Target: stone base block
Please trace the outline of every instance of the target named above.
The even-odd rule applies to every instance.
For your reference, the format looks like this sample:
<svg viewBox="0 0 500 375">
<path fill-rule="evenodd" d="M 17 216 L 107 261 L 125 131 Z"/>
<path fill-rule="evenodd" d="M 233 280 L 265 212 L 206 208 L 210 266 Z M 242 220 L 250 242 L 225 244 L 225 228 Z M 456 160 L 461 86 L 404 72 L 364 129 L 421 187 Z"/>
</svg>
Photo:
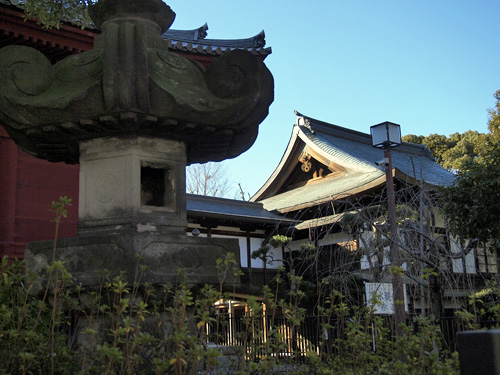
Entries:
<svg viewBox="0 0 500 375">
<path fill-rule="evenodd" d="M 112 277 L 123 272 L 130 286 L 134 281 L 138 263 L 146 267 L 140 282 L 150 282 L 154 284 L 164 284 L 169 282 L 176 283 L 179 268 L 184 270 L 190 285 L 219 284 L 219 278 L 216 266 L 216 259 L 225 257 L 229 253 L 233 253 L 239 266 L 239 245 L 236 239 L 190 237 L 183 235 L 177 235 L 148 232 L 138 233 L 88 236 L 58 240 L 56 250 L 56 260 L 64 261 L 67 269 L 72 275 L 74 285 L 80 285 L 86 288 L 98 288 L 102 279 L 102 271 L 107 270 Z M 46 268 L 52 261 L 54 241 L 31 242 L 25 250 L 26 272 L 34 272 L 41 276 L 34 285 L 33 293 L 37 293 L 43 290 L 47 278 Z M 239 287 L 239 279 L 235 280 L 230 272 L 225 284 Z"/>
</svg>

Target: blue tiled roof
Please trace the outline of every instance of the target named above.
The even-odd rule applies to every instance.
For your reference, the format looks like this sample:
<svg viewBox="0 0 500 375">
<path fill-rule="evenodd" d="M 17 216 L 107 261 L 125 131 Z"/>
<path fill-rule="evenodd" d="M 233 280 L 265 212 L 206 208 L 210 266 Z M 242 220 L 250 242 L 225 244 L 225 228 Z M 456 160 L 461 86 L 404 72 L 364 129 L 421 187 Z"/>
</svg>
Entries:
<svg viewBox="0 0 500 375">
<path fill-rule="evenodd" d="M 170 48 L 188 52 L 196 52 L 214 55 L 221 54 L 227 51 L 236 49 L 249 51 L 257 55 L 269 55 L 272 51 L 270 47 L 265 47 L 265 32 L 263 31 L 252 37 L 241 39 L 206 39 L 208 27 L 206 24 L 196 29 L 190 30 L 176 30 L 168 29 L 161 37 L 168 41 Z"/>
<path fill-rule="evenodd" d="M 310 185 L 303 186 L 268 198 L 261 201 L 266 209 L 271 211 L 275 210 L 286 211 L 292 211 L 299 206 L 304 205 L 312 205 L 320 203 L 326 199 L 333 199 L 347 193 L 351 190 L 370 183 L 383 176 L 385 174 L 376 170 L 371 173 L 367 173 L 351 172 L 335 179 L 326 179 L 320 182 Z"/>
<path fill-rule="evenodd" d="M 304 141 L 308 147 L 327 156 L 329 160 L 342 167 L 347 171 L 343 175 L 327 178 L 319 182 L 290 190 L 283 193 L 274 195 L 261 200 L 267 210 L 292 211 L 301 207 L 309 206 L 344 195 L 367 188 L 379 183 L 384 183 L 385 167 L 375 164 L 385 156 L 382 150 L 372 147 L 370 135 L 316 120 L 297 113 L 298 119 L 294 129 L 298 130 L 298 137 L 292 139 Z M 439 186 L 446 186 L 453 183 L 455 176 L 434 161 L 429 150 L 421 145 L 404 143 L 392 149 L 392 163 L 398 177 L 402 179 L 423 181 L 426 185 Z"/>
<path fill-rule="evenodd" d="M 294 221 L 266 210 L 261 203 L 236 200 L 198 195 L 187 194 L 186 204 L 188 215 L 192 215 L 221 218 L 223 217 L 228 220 L 235 220 L 249 222 L 256 222 L 264 224 L 292 223 Z"/>
<path fill-rule="evenodd" d="M 374 168 L 384 171 L 383 167 L 374 164 L 383 158 L 383 150 L 372 147 L 370 135 L 366 134 L 368 143 L 362 142 L 355 139 L 347 139 L 343 137 L 334 135 L 334 133 L 325 133 L 315 130 L 313 125 L 314 134 L 307 128 L 302 127 L 303 133 L 318 147 L 334 157 L 338 160 L 350 165 L 351 168 L 359 167 L 367 171 Z M 450 185 L 454 180 L 454 174 L 448 171 L 434 161 L 428 151 L 419 145 L 404 144 L 391 150 L 393 167 L 407 176 L 419 180 L 423 179 L 424 183 L 436 186 L 443 186 Z"/>
</svg>

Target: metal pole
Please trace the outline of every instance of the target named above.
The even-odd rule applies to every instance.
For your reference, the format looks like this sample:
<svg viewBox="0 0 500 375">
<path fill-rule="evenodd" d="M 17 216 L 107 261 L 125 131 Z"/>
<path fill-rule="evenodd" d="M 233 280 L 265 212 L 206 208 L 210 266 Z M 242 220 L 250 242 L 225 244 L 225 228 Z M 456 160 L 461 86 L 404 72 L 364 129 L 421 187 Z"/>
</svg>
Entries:
<svg viewBox="0 0 500 375">
<path fill-rule="evenodd" d="M 388 161 L 386 172 L 386 180 L 388 196 L 388 210 L 390 237 L 390 253 L 391 265 L 395 267 L 401 267 L 402 263 L 399 250 L 398 241 L 398 230 L 397 225 L 395 203 L 394 184 L 392 172 L 392 158 L 390 145 L 386 145 L 384 148 L 384 156 Z M 404 333 L 400 324 L 406 324 L 406 316 L 404 300 L 403 280 L 399 271 L 392 273 L 392 280 L 394 304 L 394 320 L 396 336 L 400 336 Z"/>
<path fill-rule="evenodd" d="M 419 198 L 419 219 L 420 241 L 420 257 L 421 255 L 420 266 L 421 276 L 422 278 L 420 284 L 420 295 L 421 313 L 421 317 L 424 318 L 426 314 L 425 287 L 423 283 L 424 281 L 424 272 L 425 266 L 424 262 L 425 250 L 425 241 L 423 229 L 424 211 L 424 199 L 423 195 L 424 191 L 423 176 L 423 168 L 421 165 L 420 176 L 421 176 Z M 429 282 L 429 280 L 426 281 Z"/>
</svg>

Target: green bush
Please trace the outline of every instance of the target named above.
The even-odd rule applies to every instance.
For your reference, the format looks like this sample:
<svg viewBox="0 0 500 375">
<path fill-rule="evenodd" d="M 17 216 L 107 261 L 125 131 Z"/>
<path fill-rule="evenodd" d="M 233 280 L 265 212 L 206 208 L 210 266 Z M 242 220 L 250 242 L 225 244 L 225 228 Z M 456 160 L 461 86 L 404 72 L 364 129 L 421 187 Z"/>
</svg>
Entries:
<svg viewBox="0 0 500 375">
<path fill-rule="evenodd" d="M 373 314 L 373 309 L 347 307 L 338 291 L 325 300 L 325 305 L 319 308 L 322 331 L 330 331 L 335 320 L 337 336 L 329 341 L 325 337 L 318 347 L 303 357 L 297 347 L 289 347 L 277 324 L 266 331 L 260 323 L 264 316 L 271 322 L 277 312 L 283 312 L 290 335 L 300 340 L 296 330 L 303 323 L 306 311 L 301 305 L 300 278 L 295 277 L 294 283 L 297 287 L 283 299 L 266 287 L 263 292 L 266 314 L 262 302 L 250 297 L 248 304 L 252 313 L 244 317 L 244 328 L 237 334 L 241 345 L 235 348 L 230 362 L 220 367 L 221 353 L 217 348 L 208 348 L 204 327 L 208 323 L 224 326 L 229 323 L 222 320 L 216 321 L 211 309 L 215 301 L 226 297 L 210 285 L 195 291 L 188 288 L 188 281 L 181 271 L 177 285 L 165 285 L 161 288 L 137 282 L 128 286 L 120 275 L 111 279 L 104 272 L 100 292 L 86 292 L 80 288 L 67 288 L 72 278 L 64 271 L 64 265 L 55 262 L 48 270 L 53 273 L 51 286 L 43 297 L 32 296 L 28 291 L 36 275 L 24 275 L 24 262 L 14 261 L 11 266 L 5 257 L 1 264 L 2 276 L 0 284 L 0 374 L 197 374 L 202 367 L 208 373 L 218 374 L 230 368 L 233 374 L 272 374 L 280 372 L 294 374 L 406 374 L 459 374 L 457 355 L 444 352 L 439 341 L 436 327 L 423 318 L 415 322 L 414 329 L 405 327 L 403 336 L 394 339 L 380 317 Z M 218 261 L 223 275 L 227 275 L 234 262 L 230 258 Z M 145 269 L 139 265 L 137 281 Z M 277 356 L 291 350 L 291 356 Z"/>
<path fill-rule="evenodd" d="M 54 300 L 47 299 L 45 300 L 32 296 L 29 292 L 35 276 L 31 275 L 24 277 L 24 261 L 14 261 L 10 266 L 5 256 L 1 262 L 0 297 L 0 374 L 75 374 L 75 353 L 67 344 L 67 329 L 70 325 L 67 314 L 62 313 L 68 310 L 69 304 L 68 296 L 63 294 Z"/>
</svg>

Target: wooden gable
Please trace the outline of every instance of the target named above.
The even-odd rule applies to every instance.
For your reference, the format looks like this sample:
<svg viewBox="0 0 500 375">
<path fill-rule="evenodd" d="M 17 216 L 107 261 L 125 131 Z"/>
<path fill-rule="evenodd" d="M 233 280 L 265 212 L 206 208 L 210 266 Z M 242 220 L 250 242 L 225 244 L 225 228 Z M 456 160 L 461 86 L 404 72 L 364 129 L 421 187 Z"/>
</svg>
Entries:
<svg viewBox="0 0 500 375">
<path fill-rule="evenodd" d="M 303 147 L 299 149 L 292 159 L 292 167 L 287 178 L 286 178 L 277 192 L 279 194 L 303 186 L 311 185 L 326 179 L 332 179 L 341 176 L 346 173 L 347 170 L 343 167 L 325 158 L 312 148 L 306 145 L 301 141 Z"/>
</svg>

